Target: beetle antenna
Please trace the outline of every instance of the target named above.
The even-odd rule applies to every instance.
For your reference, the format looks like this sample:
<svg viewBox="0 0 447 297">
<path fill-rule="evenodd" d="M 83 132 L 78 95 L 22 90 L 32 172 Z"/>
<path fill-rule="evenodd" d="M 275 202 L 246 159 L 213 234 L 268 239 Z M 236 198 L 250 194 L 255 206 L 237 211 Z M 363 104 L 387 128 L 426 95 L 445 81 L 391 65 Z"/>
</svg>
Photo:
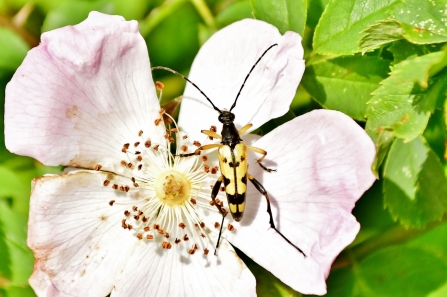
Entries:
<svg viewBox="0 0 447 297">
<path fill-rule="evenodd" d="M 245 79 L 239 91 L 233 104 L 230 109 L 230 112 L 236 105 L 237 100 L 248 78 L 255 67 L 263 57 L 269 50 L 275 46 L 279 45 L 278 44 L 274 44 L 272 45 L 263 52 L 265 53 L 263 53 L 252 67 L 251 69 L 245 78 Z"/>
<path fill-rule="evenodd" d="M 222 113 L 212 102 L 206 94 L 195 84 L 186 77 L 178 72 L 172 69 L 166 67 L 160 66 L 154 66 L 156 67 L 152 67 L 151 70 L 165 70 L 170 72 L 182 78 L 191 84 L 198 90 L 199 90 L 202 95 L 210 102 L 214 109 L 220 113 Z"/>
</svg>

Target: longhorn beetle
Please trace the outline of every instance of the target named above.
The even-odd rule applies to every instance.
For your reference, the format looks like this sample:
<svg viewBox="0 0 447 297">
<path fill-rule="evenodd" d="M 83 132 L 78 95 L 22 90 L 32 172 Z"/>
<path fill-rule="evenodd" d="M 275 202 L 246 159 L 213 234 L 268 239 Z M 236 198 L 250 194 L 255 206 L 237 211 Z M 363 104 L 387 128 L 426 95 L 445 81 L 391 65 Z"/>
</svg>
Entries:
<svg viewBox="0 0 447 297">
<path fill-rule="evenodd" d="M 221 139 L 221 143 L 202 145 L 192 153 L 186 154 L 180 154 L 181 157 L 186 157 L 194 155 L 199 155 L 201 150 L 206 150 L 218 148 L 218 156 L 221 172 L 221 176 L 217 180 L 212 189 L 211 197 L 215 205 L 222 215 L 222 221 L 216 246 L 215 255 L 220 241 L 224 219 L 228 212 L 220 205 L 216 201 L 216 197 L 223 181 L 225 186 L 225 190 L 230 211 L 233 218 L 237 221 L 241 221 L 245 207 L 245 197 L 247 186 L 247 179 L 250 180 L 257 190 L 266 198 L 267 204 L 267 211 L 270 217 L 270 226 L 290 244 L 306 257 L 303 251 L 295 245 L 276 228 L 274 223 L 270 205 L 270 200 L 267 192 L 261 183 L 248 173 L 247 149 L 260 154 L 263 156 L 256 162 L 267 172 L 275 171 L 264 166 L 261 162 L 268 154 L 265 150 L 244 144 L 239 136 L 252 127 L 252 124 L 247 124 L 238 131 L 234 124 L 235 115 L 231 112 L 236 105 L 239 96 L 248 78 L 256 66 L 259 62 L 269 50 L 279 44 L 274 44 L 267 48 L 254 64 L 245 78 L 233 103 L 229 111 L 218 109 L 204 92 L 195 84 L 186 77 L 176 71 L 166 67 L 160 66 L 153 67 L 152 70 L 159 69 L 168 71 L 182 78 L 194 86 L 208 101 L 219 114 L 218 119 L 223 125 L 221 135 L 211 130 L 202 130 L 201 133 L 217 139 Z"/>
</svg>

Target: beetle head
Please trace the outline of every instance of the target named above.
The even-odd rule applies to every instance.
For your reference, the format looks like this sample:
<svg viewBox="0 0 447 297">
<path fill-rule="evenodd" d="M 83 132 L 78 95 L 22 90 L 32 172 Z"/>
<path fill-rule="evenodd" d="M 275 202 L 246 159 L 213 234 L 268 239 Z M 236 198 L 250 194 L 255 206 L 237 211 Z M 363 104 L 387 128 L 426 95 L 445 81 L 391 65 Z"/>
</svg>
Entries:
<svg viewBox="0 0 447 297">
<path fill-rule="evenodd" d="M 219 114 L 218 120 L 222 123 L 225 124 L 232 123 L 234 122 L 235 116 L 232 112 L 224 110 Z"/>
</svg>

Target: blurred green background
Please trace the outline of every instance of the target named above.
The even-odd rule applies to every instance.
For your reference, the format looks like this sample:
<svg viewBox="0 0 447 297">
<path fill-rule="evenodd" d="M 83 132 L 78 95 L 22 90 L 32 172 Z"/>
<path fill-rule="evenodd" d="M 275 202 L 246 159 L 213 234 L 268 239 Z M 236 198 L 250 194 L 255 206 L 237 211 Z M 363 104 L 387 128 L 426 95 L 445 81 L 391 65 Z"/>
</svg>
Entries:
<svg viewBox="0 0 447 297">
<path fill-rule="evenodd" d="M 292 30 L 302 34 L 307 69 L 288 114 L 263 125 L 257 132 L 264 134 L 292 118 L 316 108 L 336 109 L 345 112 L 365 128 L 376 144 L 378 153 L 374 168 L 379 179 L 357 204 L 354 213 L 362 227 L 357 239 L 336 259 L 328 280 L 328 296 L 421 296 L 438 297 L 447 296 L 447 237 L 446 120 L 447 59 L 445 53 L 447 37 L 447 2 L 443 0 L 418 1 L 368 0 L 176 0 L 169 1 L 153 0 L 100 0 L 92 1 L 56 0 L 0 0 L 0 97 L 4 101 L 4 89 L 29 49 L 37 45 L 42 32 L 83 21 L 92 10 L 121 15 L 128 20 L 134 19 L 140 22 L 140 31 L 147 43 L 152 65 L 166 66 L 186 74 L 200 46 L 217 30 L 237 20 L 255 17 L 274 24 L 282 32 Z M 34 160 L 9 153 L 2 142 L 0 146 L 0 296 L 35 296 L 27 281 L 33 269 L 33 255 L 26 245 L 28 207 L 31 179 L 45 174 L 60 172 L 61 168 L 46 167 Z M 241 253 L 239 253 L 258 279 L 258 296 L 301 296 Z M 181 78 L 157 71 L 155 78 L 165 84 L 163 99 L 169 100 L 182 94 L 185 83 Z M 411 171 L 412 179 L 402 173 L 403 167 Z"/>
</svg>

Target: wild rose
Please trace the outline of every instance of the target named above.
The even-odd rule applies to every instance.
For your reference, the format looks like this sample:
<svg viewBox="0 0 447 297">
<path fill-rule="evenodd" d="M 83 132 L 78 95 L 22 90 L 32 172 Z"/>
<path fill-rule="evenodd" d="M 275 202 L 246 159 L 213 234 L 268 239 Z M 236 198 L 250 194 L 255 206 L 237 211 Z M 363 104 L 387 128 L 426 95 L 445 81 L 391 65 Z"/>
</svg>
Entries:
<svg viewBox="0 0 447 297">
<path fill-rule="evenodd" d="M 270 196 L 275 226 L 306 254 L 306 258 L 270 227 L 265 198 L 249 183 L 244 220 L 237 222 L 227 215 L 222 241 L 217 256 L 213 256 L 221 214 L 210 203 L 210 187 L 219 175 L 215 152 L 181 159 L 177 154 L 195 149 L 194 140 L 203 143 L 210 140 L 199 132 L 214 125 L 219 127 L 216 113 L 198 91 L 190 85 L 186 87 L 178 124 L 165 125 L 151 74 L 147 48 L 135 21 L 126 22 L 123 18 L 92 12 L 87 20 L 76 26 L 63 28 L 43 34 L 41 45 L 31 50 L 7 87 L 6 94 L 5 128 L 6 146 L 14 153 L 30 156 L 47 165 L 61 165 L 79 168 L 68 170 L 63 174 L 46 176 L 34 180 L 31 201 L 28 244 L 35 254 L 36 262 L 30 282 L 38 296 L 155 296 L 252 296 L 256 294 L 254 277 L 235 253 L 229 241 L 292 288 L 307 294 L 326 294 L 325 279 L 336 256 L 358 233 L 359 225 L 350 213 L 356 201 L 374 180 L 370 168 L 374 155 L 374 146 L 363 130 L 347 116 L 335 111 L 318 110 L 294 119 L 261 138 L 255 136 L 243 138 L 268 152 L 266 165 L 277 168 L 277 173 L 265 173 L 250 154 L 250 173 L 263 183 Z M 242 20 L 216 33 L 201 49 L 191 69 L 190 78 L 221 108 L 229 108 L 245 76 L 259 55 L 270 45 L 278 43 L 263 59 L 249 78 L 235 109 L 237 128 L 252 122 L 252 130 L 287 111 L 304 69 L 300 36 L 289 31 L 282 37 L 274 26 L 255 20 Z M 170 143 L 177 139 L 177 152 L 170 153 Z M 228 210 L 225 194 L 221 191 L 219 198 Z"/>
</svg>

